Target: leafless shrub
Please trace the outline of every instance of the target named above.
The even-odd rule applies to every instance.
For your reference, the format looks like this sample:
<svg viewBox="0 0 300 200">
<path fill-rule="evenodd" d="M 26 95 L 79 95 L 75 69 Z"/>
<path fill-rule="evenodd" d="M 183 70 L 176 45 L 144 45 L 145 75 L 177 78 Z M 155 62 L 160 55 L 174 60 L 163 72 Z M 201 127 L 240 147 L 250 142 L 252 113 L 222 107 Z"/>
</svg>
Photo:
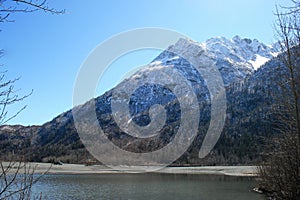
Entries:
<svg viewBox="0 0 300 200">
<path fill-rule="evenodd" d="M 32 196 L 32 187 L 42 176 L 44 174 L 48 172 L 48 170 L 43 173 L 43 174 L 37 175 L 35 173 L 36 166 L 33 166 L 25 162 L 0 162 L 0 199 L 18 199 L 22 200 L 37 199 L 41 199 L 42 195 L 41 194 L 37 196 Z"/>
</svg>

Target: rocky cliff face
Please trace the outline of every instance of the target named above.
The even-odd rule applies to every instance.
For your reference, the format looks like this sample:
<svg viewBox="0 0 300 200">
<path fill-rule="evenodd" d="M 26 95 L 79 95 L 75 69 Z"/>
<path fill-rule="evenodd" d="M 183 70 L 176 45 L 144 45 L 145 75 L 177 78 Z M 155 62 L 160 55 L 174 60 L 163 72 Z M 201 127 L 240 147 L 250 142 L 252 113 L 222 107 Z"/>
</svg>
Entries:
<svg viewBox="0 0 300 200">
<path fill-rule="evenodd" d="M 177 97 L 168 87 L 164 87 L 158 84 L 149 84 L 143 85 L 135 90 L 130 99 L 128 106 L 132 121 L 139 126 L 147 126 L 150 122 L 150 107 L 157 104 L 163 106 L 166 111 L 166 122 L 155 136 L 140 139 L 125 133 L 115 121 L 111 107 L 113 92 L 123 85 L 129 82 L 138 82 L 151 72 L 161 75 L 162 70 L 168 69 L 182 75 L 189 83 L 196 95 L 201 115 L 199 117 L 199 128 L 197 136 L 189 149 L 176 163 L 185 164 L 231 164 L 256 162 L 265 142 L 263 138 L 273 134 L 272 128 L 276 120 L 276 110 L 279 101 L 277 97 L 283 94 L 277 83 L 279 78 L 283 78 L 289 76 L 283 65 L 275 56 L 279 53 L 277 45 L 268 46 L 256 40 L 242 39 L 237 36 L 232 39 L 220 38 L 213 38 L 201 43 L 182 39 L 159 55 L 145 68 L 139 71 L 116 87 L 91 101 L 95 101 L 97 121 L 108 138 L 116 145 L 128 151 L 139 152 L 148 152 L 160 149 L 171 141 L 177 133 L 181 120 L 181 108 Z M 71 110 L 58 116 L 51 121 L 40 126 L 29 127 L 15 126 L 0 126 L 0 145 L 2 159 L 8 152 L 18 155 L 26 155 L 26 158 L 32 161 L 48 161 L 52 159 L 57 159 L 69 162 L 82 162 L 86 159 L 91 157 L 82 144 L 76 131 Z M 193 66 L 185 59 L 175 54 L 174 50 L 194 52 L 190 44 L 198 45 L 215 64 L 221 75 L 225 86 L 227 99 L 227 113 L 225 125 L 220 139 L 216 146 L 209 156 L 202 160 L 198 159 L 198 152 L 209 125 L 211 106 L 210 94 L 205 80 Z M 88 115 L 88 112 L 82 109 L 82 116 Z M 172 73 L 166 75 L 173 77 Z M 82 108 L 90 104 L 86 103 Z M 92 128 L 87 125 L 86 129 Z"/>
</svg>

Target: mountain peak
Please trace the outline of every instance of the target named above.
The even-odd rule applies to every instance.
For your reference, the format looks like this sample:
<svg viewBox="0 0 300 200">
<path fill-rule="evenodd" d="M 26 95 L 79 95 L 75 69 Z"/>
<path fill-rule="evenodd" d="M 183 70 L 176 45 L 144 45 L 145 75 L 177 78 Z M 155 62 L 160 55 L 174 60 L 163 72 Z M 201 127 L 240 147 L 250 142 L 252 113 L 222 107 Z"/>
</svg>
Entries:
<svg viewBox="0 0 300 200">
<path fill-rule="evenodd" d="M 252 70 L 256 70 L 262 65 L 270 59 L 275 56 L 279 53 L 276 43 L 272 45 L 267 45 L 261 42 L 256 39 L 242 38 L 239 36 L 234 36 L 231 40 L 224 37 L 216 37 L 208 39 L 205 43 L 207 47 L 207 50 L 216 55 L 217 58 L 221 59 L 225 59 L 230 62 L 250 64 L 250 68 L 252 68 Z"/>
<path fill-rule="evenodd" d="M 276 43 L 271 45 L 267 45 L 263 43 L 256 39 L 244 38 L 239 37 L 241 36 L 235 36 L 231 39 L 228 39 L 224 37 L 214 37 L 209 39 L 205 41 L 206 45 L 210 47 L 210 50 L 216 50 L 217 44 L 227 48 L 227 51 L 233 51 L 233 53 L 237 53 L 239 49 L 240 51 L 241 49 L 241 53 L 247 53 L 252 54 L 250 53 L 264 54 L 270 57 L 273 57 L 273 55 L 269 53 L 278 53 L 279 51 L 276 47 Z M 247 56 L 244 55 L 245 59 Z"/>
<path fill-rule="evenodd" d="M 175 44 L 170 46 L 167 50 L 161 53 L 154 61 L 157 64 L 170 65 L 178 65 L 182 62 L 178 56 L 173 54 L 172 52 L 183 52 L 189 51 L 189 54 L 197 56 L 200 52 L 204 52 L 214 61 L 216 66 L 219 70 L 223 78 L 224 84 L 227 85 L 231 84 L 233 82 L 238 82 L 242 80 L 247 76 L 253 74 L 253 72 L 259 68 L 269 60 L 278 54 L 279 52 L 276 47 L 276 44 L 272 45 L 267 45 L 261 42 L 256 39 L 242 38 L 240 36 L 236 36 L 231 39 L 228 39 L 224 37 L 214 37 L 207 40 L 201 43 L 194 41 L 190 39 L 182 38 L 178 40 Z"/>
<path fill-rule="evenodd" d="M 171 50 L 173 49 L 185 51 L 192 44 L 196 45 L 200 47 L 215 57 L 218 61 L 219 59 L 226 60 L 232 63 L 239 63 L 249 65 L 250 70 L 252 71 L 256 70 L 266 62 L 278 54 L 280 51 L 278 47 L 278 43 L 276 43 L 269 45 L 263 43 L 256 39 L 245 38 L 241 38 L 241 37 L 237 35 L 230 39 L 223 37 L 213 37 L 201 43 L 194 41 L 190 39 L 182 38 L 177 41 L 176 44 L 170 46 L 167 50 Z"/>
</svg>

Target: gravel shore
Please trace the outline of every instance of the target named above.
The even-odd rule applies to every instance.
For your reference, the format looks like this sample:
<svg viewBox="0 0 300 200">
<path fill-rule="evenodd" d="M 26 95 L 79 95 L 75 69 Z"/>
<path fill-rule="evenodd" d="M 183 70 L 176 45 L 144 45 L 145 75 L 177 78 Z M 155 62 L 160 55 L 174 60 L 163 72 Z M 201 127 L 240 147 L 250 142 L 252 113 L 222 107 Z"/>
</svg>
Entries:
<svg viewBox="0 0 300 200">
<path fill-rule="evenodd" d="M 240 176 L 257 176 L 257 166 L 212 166 L 190 167 L 165 167 L 158 170 L 153 170 L 157 168 L 149 166 L 147 167 L 129 166 L 131 167 L 125 166 L 118 167 L 123 170 L 118 170 L 107 167 L 103 165 L 95 165 L 87 166 L 80 164 L 71 164 L 55 165 L 47 163 L 27 163 L 27 166 L 30 166 L 32 170 L 34 168 L 35 173 L 42 174 L 40 173 L 57 174 L 96 174 L 119 173 L 136 173 L 150 171 L 154 173 L 177 174 L 196 174 L 217 175 Z M 4 166 L 6 166 L 9 164 L 7 162 L 3 162 Z M 16 165 L 12 168 L 16 168 L 17 164 Z M 14 169 L 10 172 L 13 172 Z"/>
</svg>

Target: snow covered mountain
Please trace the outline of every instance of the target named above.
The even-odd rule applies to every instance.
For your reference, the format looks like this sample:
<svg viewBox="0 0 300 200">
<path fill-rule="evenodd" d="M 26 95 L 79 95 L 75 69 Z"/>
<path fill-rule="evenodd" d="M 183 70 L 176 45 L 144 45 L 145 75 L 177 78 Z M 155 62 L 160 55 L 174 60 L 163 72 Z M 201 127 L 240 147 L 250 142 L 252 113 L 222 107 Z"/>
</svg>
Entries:
<svg viewBox="0 0 300 200">
<path fill-rule="evenodd" d="M 199 43 L 191 40 L 181 39 L 174 45 L 171 46 L 154 60 L 155 64 L 169 65 L 172 64 L 178 65 L 178 64 L 182 63 L 182 59 L 177 56 L 169 52 L 167 52 L 175 48 L 179 51 L 191 50 L 190 46 L 195 45 L 199 46 L 214 60 L 217 67 L 222 75 L 225 86 L 226 85 L 245 79 L 246 76 L 251 74 L 261 66 L 280 52 L 278 43 L 271 45 L 267 45 L 258 41 L 257 39 L 253 39 L 253 40 L 246 38 L 243 39 L 238 36 L 236 36 L 231 39 L 229 39 L 222 37 L 217 37 L 211 38 L 206 41 L 202 43 Z"/>
<path fill-rule="evenodd" d="M 233 39 L 227 39 L 223 37 L 212 38 L 203 43 L 207 48 L 207 50 L 216 55 L 216 58 L 226 60 L 233 64 L 237 63 L 246 64 L 250 64 L 250 69 L 256 70 L 262 65 L 270 59 L 278 54 L 279 50 L 278 43 L 271 45 L 266 45 L 260 42 L 256 39 L 250 40 L 252 39 L 245 38 L 243 39 L 236 35 Z"/>
</svg>

